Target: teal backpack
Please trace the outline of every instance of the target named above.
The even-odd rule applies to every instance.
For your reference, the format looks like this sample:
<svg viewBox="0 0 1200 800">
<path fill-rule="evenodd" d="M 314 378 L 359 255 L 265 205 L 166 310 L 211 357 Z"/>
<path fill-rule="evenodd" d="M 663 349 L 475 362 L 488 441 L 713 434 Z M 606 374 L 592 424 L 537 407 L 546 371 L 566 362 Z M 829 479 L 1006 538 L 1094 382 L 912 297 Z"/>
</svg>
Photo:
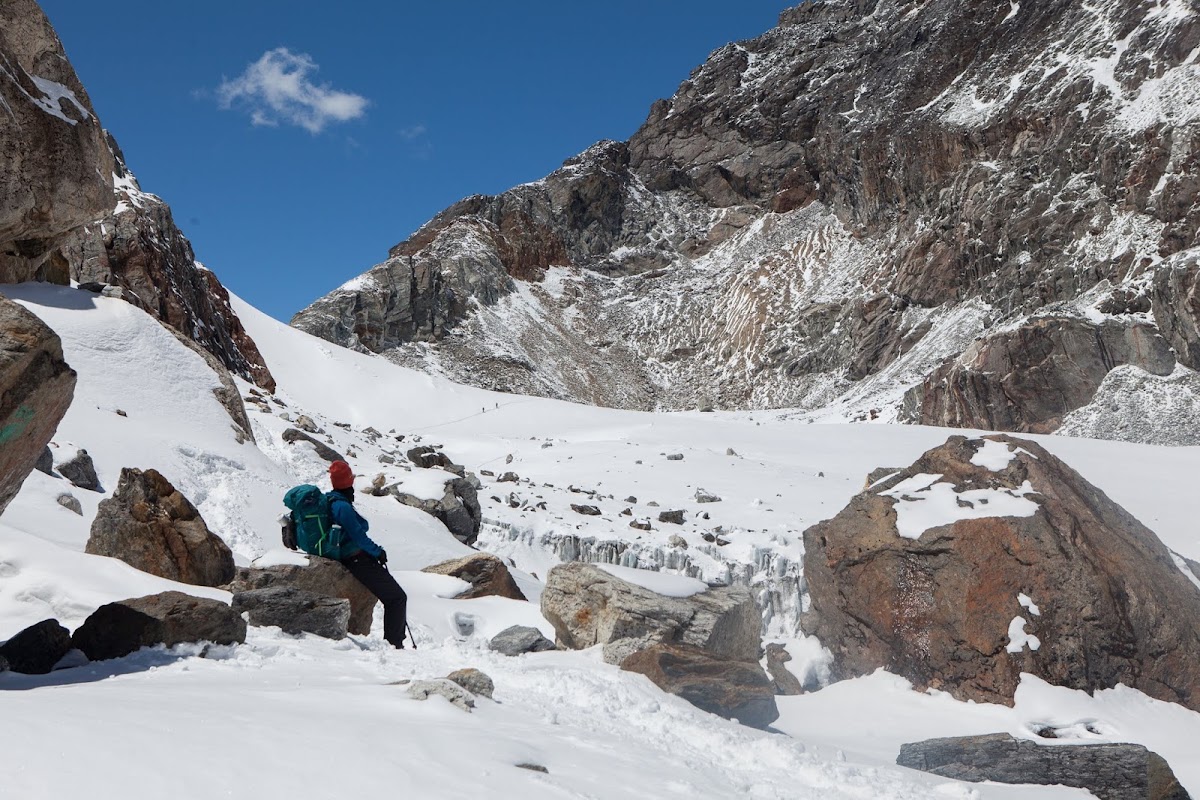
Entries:
<svg viewBox="0 0 1200 800">
<path fill-rule="evenodd" d="M 342 551 L 348 543 L 340 526 L 334 523 L 330 508 L 332 499 L 317 486 L 305 484 L 289 489 L 282 501 L 290 509 L 295 531 L 295 544 L 302 550 L 313 555 L 338 560 L 342 557 Z"/>
</svg>

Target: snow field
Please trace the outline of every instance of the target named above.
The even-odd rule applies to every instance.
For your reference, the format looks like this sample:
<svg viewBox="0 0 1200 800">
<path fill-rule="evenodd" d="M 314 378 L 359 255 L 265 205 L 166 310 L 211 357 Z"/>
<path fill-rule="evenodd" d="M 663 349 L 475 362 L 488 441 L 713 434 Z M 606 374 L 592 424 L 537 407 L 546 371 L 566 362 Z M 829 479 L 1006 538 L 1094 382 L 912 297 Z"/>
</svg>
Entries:
<svg viewBox="0 0 1200 800">
<path fill-rule="evenodd" d="M 21 724 L 0 726 L 6 790 L 16 797 L 180 798 L 290 796 L 300 798 L 378 794 L 381 787 L 419 797 L 555 797 L 953 798 L 1082 797 L 1076 790 L 960 784 L 896 768 L 899 743 L 932 736 L 1009 730 L 1030 738 L 1035 721 L 1087 739 L 1142 741 L 1167 757 L 1190 790 L 1200 790 L 1200 773 L 1183 747 L 1200 737 L 1200 715 L 1120 688 L 1091 698 L 1024 680 L 1014 710 L 912 692 L 905 682 L 883 673 L 781 701 L 780 733 L 754 731 L 709 715 L 602 661 L 596 651 L 549 653 L 506 659 L 485 649 L 487 638 L 515 623 L 553 633 L 536 606 L 541 578 L 556 560 L 529 539 L 511 542 L 517 581 L 533 602 L 450 599 L 462 582 L 416 570 L 469 552 L 430 517 L 390 499 L 359 495 L 357 502 L 410 598 L 410 618 L 420 649 L 393 652 L 375 635 L 335 642 L 252 628 L 244 647 L 150 651 L 43 676 L 0 675 L 4 718 Z M 729 562 L 752 563 L 764 550 L 801 558 L 803 528 L 838 512 L 876 466 L 903 466 L 956 431 L 882 426 L 806 425 L 781 412 L 649 414 L 601 409 L 461 387 L 338 348 L 270 320 L 235 299 L 235 307 L 281 385 L 270 414 L 248 409 L 259 446 L 236 443 L 228 416 L 211 395 L 216 380 L 203 361 L 141 312 L 117 301 L 59 287 L 3 287 L 60 332 L 68 361 L 80 375 L 75 400 L 55 439 L 87 448 L 109 494 L 123 466 L 156 467 L 193 500 L 243 564 L 296 561 L 278 542 L 282 490 L 298 482 L 324 483 L 326 466 L 307 445 L 283 445 L 284 413 L 312 415 L 367 486 L 377 471 L 416 494 L 438 491 L 428 472 L 378 462 L 379 455 L 432 443 L 469 469 L 518 472 L 519 485 L 485 477 L 480 497 L 491 526 L 662 545 L 671 533 L 686 539 L 690 554 L 716 572 Z M 82 551 L 100 496 L 35 472 L 0 521 L 0 638 L 52 615 L 73 629 L 100 603 L 170 589 L 227 598 L 218 590 L 183 587 Z M 1068 461 L 1187 557 L 1200 558 L 1200 535 L 1191 523 L 1189 494 L 1200 448 L 1165 448 L 1031 436 Z M 497 704 L 481 698 L 470 716 L 437 698 L 418 704 L 394 680 L 437 677 L 471 665 L 495 679 Z M 794 674 L 827 669 L 816 640 L 789 641 Z M 509 492 L 547 503 L 546 512 L 508 506 Z M 659 574 L 643 581 L 679 591 L 695 582 Z M 63 490 L 81 499 L 82 518 L 54 502 Z M 685 509 L 684 526 L 657 523 L 658 510 Z M 336 747 L 338 769 L 327 770 L 309 753 Z M 626 505 L 658 530 L 643 533 L 628 527 Z M 719 524 L 731 543 L 719 549 L 700 538 Z M 569 511 L 569 502 L 599 505 L 602 517 L 584 517 Z M 140 758 L 135 778 L 107 741 Z M 696 504 L 699 486 L 723 498 L 719 503 Z M 514 768 L 522 760 L 547 766 L 549 775 Z M 369 424 L 385 435 L 374 442 L 361 431 Z M 197 760 L 220 768 L 188 769 Z"/>
</svg>

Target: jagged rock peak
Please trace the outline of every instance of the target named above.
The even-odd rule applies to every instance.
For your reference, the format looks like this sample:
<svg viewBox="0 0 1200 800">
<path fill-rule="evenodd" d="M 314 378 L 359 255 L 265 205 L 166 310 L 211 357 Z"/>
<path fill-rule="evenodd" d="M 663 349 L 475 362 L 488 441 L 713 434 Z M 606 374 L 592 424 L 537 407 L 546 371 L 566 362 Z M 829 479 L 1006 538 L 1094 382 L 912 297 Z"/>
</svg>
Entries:
<svg viewBox="0 0 1200 800">
<path fill-rule="evenodd" d="M 1101 334 L 1116 324 L 1162 330 L 1177 354 L 1200 349 L 1200 310 L 1189 299 L 1197 245 L 1200 78 L 1191 62 L 1200 42 L 1200 15 L 1184 1 L 1020 4 L 1009 0 L 849 0 L 800 4 L 763 36 L 719 48 L 667 99 L 653 104 L 646 122 L 627 143 L 601 142 L 540 181 L 456 203 L 391 251 L 391 259 L 297 314 L 292 324 L 328 339 L 489 388 L 634 408 L 843 407 L 842 417 L 897 419 L 906 394 L 981 338 L 1008 334 L 1039 314 L 1073 318 L 1095 341 L 1079 357 L 1100 366 L 1068 403 L 1039 419 L 1015 412 L 1026 430 L 1050 430 L 1092 398 L 1109 370 L 1140 359 L 1110 359 Z M 909 417 L 946 416 L 936 407 L 912 409 Z M 983 396 L 960 397 L 964 406 L 985 405 Z"/>
</svg>

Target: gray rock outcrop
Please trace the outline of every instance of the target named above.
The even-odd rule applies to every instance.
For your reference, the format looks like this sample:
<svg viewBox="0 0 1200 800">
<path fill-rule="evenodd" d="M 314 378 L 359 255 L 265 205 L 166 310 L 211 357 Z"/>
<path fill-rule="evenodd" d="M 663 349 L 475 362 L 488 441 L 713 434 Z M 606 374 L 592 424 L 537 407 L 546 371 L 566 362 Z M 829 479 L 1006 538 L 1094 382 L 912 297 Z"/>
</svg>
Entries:
<svg viewBox="0 0 1200 800">
<path fill-rule="evenodd" d="M 123 657 L 143 647 L 163 645 L 168 647 L 183 643 L 208 641 L 218 644 L 236 644 L 245 642 L 246 622 L 229 605 L 217 600 L 195 597 L 178 592 L 164 593 L 106 604 L 91 614 L 72 636 L 71 644 L 93 661 Z"/>
<path fill-rule="evenodd" d="M 71 633 L 56 620 L 47 619 L 21 631 L 0 645 L 0 659 L 7 663 L 12 671 L 27 674 L 48 674 L 71 648 Z"/>
<path fill-rule="evenodd" d="M 1146 527 L 1054 455 L 1032 442 L 995 434 L 979 440 L 956 436 L 921 456 L 913 465 L 857 494 L 839 514 L 804 531 L 804 570 L 813 606 L 803 625 L 832 652 L 834 679 L 865 675 L 881 667 L 910 679 L 918 689 L 937 688 L 963 700 L 1011 704 L 1022 672 L 1056 685 L 1090 691 L 1126 684 L 1156 698 L 1200 710 L 1200 593 L 1176 565 L 1169 550 Z"/>
<path fill-rule="evenodd" d="M 176 581 L 205 586 L 219 586 L 231 582 L 236 572 L 231 550 L 221 539 L 210 531 L 194 505 L 157 471 L 123 467 L 114 496 L 100 502 L 85 550 L 86 553 L 117 558 L 143 571 Z"/>
<path fill-rule="evenodd" d="M 376 597 L 339 563 L 333 560 L 310 556 L 308 565 L 281 565 L 264 568 L 237 568 L 235 576 L 227 588 L 235 594 L 270 588 L 289 587 L 333 598 L 341 598 L 350 602 L 348 632 L 357 635 L 366 635 L 370 633 L 374 608 L 378 601 Z"/>
<path fill-rule="evenodd" d="M 1179 783 L 1166 761 L 1143 746 L 1132 744 L 1082 744 L 1055 746 L 1040 746 L 1032 741 L 1018 740 L 1008 734 L 936 739 L 902 745 L 896 764 L 953 779 L 974 782 L 990 781 L 1009 784 L 1061 785 L 1086 789 L 1101 800 L 1190 800 L 1190 795 Z"/>
<path fill-rule="evenodd" d="M 278 626 L 287 634 L 311 633 L 329 639 L 342 639 L 346 637 L 351 613 L 350 600 L 316 593 L 290 586 L 276 586 L 267 588 L 246 591 L 233 594 L 232 609 L 239 614 L 245 613 L 250 625 L 261 627 Z"/>
<path fill-rule="evenodd" d="M 1110 371 L 1119 366 L 1133 365 L 1153 375 L 1164 376 L 1174 371 L 1176 361 L 1168 343 L 1151 324 L 1110 322 L 1097 325 L 1082 319 L 1066 317 L 1041 317 L 1009 331 L 979 340 L 957 357 L 933 372 L 922 385 L 911 390 L 905 404 L 913 409 L 913 420 L 926 425 L 1040 433 L 1054 432 L 1067 414 L 1089 403 Z"/>
<path fill-rule="evenodd" d="M 658 643 L 696 646 L 719 658 L 756 662 L 760 651 L 761 615 L 747 589 L 729 587 L 712 589 L 684 598 L 667 597 L 622 580 L 595 566 L 581 563 L 556 565 L 548 574 L 541 599 L 541 613 L 555 628 L 558 644 L 569 649 L 581 649 L 602 643 L 605 662 L 619 664 L 632 653 Z"/>
<path fill-rule="evenodd" d="M 496 596 L 519 600 L 527 599 L 514 580 L 505 563 L 495 556 L 487 553 L 478 553 L 423 568 L 422 572 L 452 576 L 468 582 L 472 586 L 457 596 L 458 600 L 487 596 Z"/>
<path fill-rule="evenodd" d="M 786 668 L 786 663 L 792 660 L 792 657 L 782 645 L 773 643 L 765 646 L 766 663 L 766 670 L 771 679 L 775 694 L 785 696 L 791 696 L 803 694 L 806 690 L 805 686 Z"/>
<path fill-rule="evenodd" d="M 554 643 L 550 641 L 536 628 L 526 626 L 514 625 L 495 635 L 489 642 L 489 648 L 493 651 L 512 657 L 531 652 L 539 652 L 556 649 Z"/>
<path fill-rule="evenodd" d="M 33 471 L 72 400 L 77 374 L 64 362 L 61 340 L 48 326 L 24 308 L 0 295 L 0 515 L 16 494 L 27 476 Z"/>
</svg>

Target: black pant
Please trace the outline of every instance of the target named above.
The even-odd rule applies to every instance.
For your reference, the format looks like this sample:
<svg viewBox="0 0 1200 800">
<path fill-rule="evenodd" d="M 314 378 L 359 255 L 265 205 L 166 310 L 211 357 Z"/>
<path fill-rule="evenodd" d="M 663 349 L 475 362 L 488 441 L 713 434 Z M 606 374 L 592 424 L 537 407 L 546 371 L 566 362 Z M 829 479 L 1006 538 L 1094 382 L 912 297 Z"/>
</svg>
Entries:
<svg viewBox="0 0 1200 800">
<path fill-rule="evenodd" d="M 406 628 L 406 617 L 407 595 L 384 566 L 374 558 L 362 552 L 341 561 L 354 577 L 379 599 L 384 609 L 384 638 L 395 647 L 403 650 Z"/>
</svg>

